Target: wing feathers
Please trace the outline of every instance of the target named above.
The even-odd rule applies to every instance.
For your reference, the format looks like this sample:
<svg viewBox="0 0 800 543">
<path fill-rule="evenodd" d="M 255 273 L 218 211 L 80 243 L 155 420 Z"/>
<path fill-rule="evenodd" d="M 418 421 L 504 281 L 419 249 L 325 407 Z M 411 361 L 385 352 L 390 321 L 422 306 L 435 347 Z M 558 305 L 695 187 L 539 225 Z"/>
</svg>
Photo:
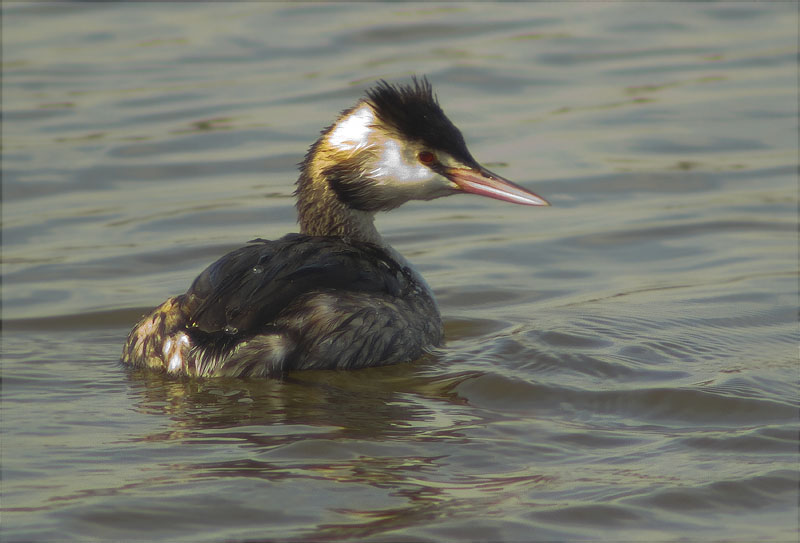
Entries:
<svg viewBox="0 0 800 543">
<path fill-rule="evenodd" d="M 258 331 L 275 320 L 283 310 L 299 297 L 309 293 L 329 290 L 379 293 L 398 296 L 413 286 L 410 272 L 396 263 L 386 251 L 376 245 L 364 243 L 352 244 L 339 238 L 309 236 L 294 234 L 275 241 L 257 240 L 220 258 L 199 275 L 186 294 L 189 321 L 194 329 L 207 333 L 246 334 Z"/>
</svg>

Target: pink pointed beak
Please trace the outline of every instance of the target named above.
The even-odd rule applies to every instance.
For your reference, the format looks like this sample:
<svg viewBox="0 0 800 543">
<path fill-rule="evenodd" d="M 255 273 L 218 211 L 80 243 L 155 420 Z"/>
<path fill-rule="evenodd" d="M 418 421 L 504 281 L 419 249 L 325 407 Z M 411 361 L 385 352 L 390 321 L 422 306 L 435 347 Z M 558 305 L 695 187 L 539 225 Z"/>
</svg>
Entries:
<svg viewBox="0 0 800 543">
<path fill-rule="evenodd" d="M 448 168 L 444 174 L 462 190 L 466 192 L 518 204 L 536 206 L 550 206 L 548 201 L 530 191 L 481 167 L 476 168 Z"/>
</svg>

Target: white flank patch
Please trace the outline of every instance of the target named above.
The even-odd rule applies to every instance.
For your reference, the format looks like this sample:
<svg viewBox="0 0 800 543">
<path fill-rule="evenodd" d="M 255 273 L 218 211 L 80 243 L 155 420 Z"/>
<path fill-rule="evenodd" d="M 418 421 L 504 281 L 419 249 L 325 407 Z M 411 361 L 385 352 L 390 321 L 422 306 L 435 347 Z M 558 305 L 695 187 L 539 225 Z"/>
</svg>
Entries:
<svg viewBox="0 0 800 543">
<path fill-rule="evenodd" d="M 169 372 L 176 372 L 180 370 L 182 366 L 182 358 L 180 352 L 175 352 L 172 357 L 169 358 L 169 362 L 168 369 Z"/>
<path fill-rule="evenodd" d="M 175 337 L 175 341 L 173 343 L 173 338 L 168 338 L 165 342 L 163 350 L 165 358 L 168 360 L 168 372 L 177 372 L 181 370 L 183 366 L 183 348 L 190 345 L 189 339 L 187 335 L 182 333 Z"/>
<path fill-rule="evenodd" d="M 339 122 L 332 131 L 328 138 L 329 143 L 333 146 L 344 151 L 354 151 L 360 148 L 367 146 L 369 141 L 369 136 L 372 130 L 371 126 L 374 122 L 374 115 L 371 108 L 367 105 L 361 106 Z"/>
<path fill-rule="evenodd" d="M 164 357 L 168 357 L 170 356 L 170 352 L 172 348 L 173 341 L 171 337 L 168 337 L 164 343 L 163 345 L 162 352 Z"/>
</svg>

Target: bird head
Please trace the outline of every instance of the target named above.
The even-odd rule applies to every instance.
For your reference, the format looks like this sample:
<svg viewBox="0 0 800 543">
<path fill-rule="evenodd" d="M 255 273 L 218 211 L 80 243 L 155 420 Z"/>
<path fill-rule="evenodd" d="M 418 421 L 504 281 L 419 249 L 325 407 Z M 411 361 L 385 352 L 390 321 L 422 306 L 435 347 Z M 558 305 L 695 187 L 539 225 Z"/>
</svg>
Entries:
<svg viewBox="0 0 800 543">
<path fill-rule="evenodd" d="M 545 199 L 481 166 L 471 155 L 460 131 L 444 114 L 426 78 L 414 79 L 411 85 L 392 85 L 383 81 L 366 93 L 366 97 L 340 115 L 336 122 L 324 131 L 320 139 L 309 152 L 305 166 L 315 171 L 310 173 L 325 181 L 343 204 L 353 209 L 370 212 L 390 210 L 410 200 L 428 200 L 458 193 L 470 193 L 519 204 L 537 206 L 550 205 Z"/>
</svg>

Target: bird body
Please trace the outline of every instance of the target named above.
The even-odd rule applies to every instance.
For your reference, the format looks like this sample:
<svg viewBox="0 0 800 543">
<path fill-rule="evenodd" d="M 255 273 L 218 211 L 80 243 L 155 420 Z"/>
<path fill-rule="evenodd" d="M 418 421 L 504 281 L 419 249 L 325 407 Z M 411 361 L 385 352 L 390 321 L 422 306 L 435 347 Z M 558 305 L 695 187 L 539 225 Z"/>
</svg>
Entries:
<svg viewBox="0 0 800 543">
<path fill-rule="evenodd" d="M 427 80 L 413 80 L 413 86 L 394 86 L 382 82 L 353 107 L 344 111 L 310 148 L 303 162 L 295 193 L 300 232 L 272 241 L 257 239 L 217 260 L 199 275 L 185 294 L 170 298 L 134 326 L 123 349 L 122 362 L 133 366 L 156 368 L 173 374 L 196 376 L 273 376 L 298 369 L 352 369 L 414 360 L 443 341 L 443 325 L 433 294 L 425 281 L 400 254 L 384 242 L 374 225 L 374 213 L 393 209 L 412 199 L 427 200 L 460 192 L 470 192 L 526 205 L 548 205 L 544 199 L 486 170 L 472 158 L 459 131 L 442 112 Z"/>
</svg>

